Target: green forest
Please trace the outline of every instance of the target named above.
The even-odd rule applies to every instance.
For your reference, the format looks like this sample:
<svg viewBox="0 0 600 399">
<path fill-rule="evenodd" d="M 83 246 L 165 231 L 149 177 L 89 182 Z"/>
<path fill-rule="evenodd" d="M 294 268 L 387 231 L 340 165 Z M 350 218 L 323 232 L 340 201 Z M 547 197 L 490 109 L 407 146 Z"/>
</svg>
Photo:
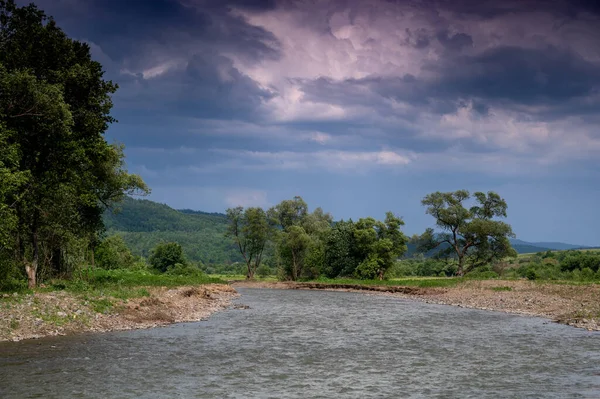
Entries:
<svg viewBox="0 0 600 399">
<path fill-rule="evenodd" d="M 173 209 L 166 205 L 143 199 L 133 199 L 128 197 L 113 210 L 107 210 L 104 215 L 104 221 L 108 235 L 118 235 L 122 237 L 134 254 L 145 257 L 150 256 L 152 250 L 159 242 L 177 242 L 183 247 L 185 255 L 190 261 L 207 265 L 228 265 L 232 263 L 243 261 L 233 242 L 224 238 L 227 228 L 227 219 L 225 214 L 212 214 L 185 210 L 179 211 Z"/>
</svg>

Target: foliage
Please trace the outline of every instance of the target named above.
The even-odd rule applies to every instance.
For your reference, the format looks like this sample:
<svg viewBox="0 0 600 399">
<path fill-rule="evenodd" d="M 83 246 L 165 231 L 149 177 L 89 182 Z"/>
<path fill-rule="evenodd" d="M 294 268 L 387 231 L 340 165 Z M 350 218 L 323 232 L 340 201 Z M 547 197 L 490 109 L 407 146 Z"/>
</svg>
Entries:
<svg viewBox="0 0 600 399">
<path fill-rule="evenodd" d="M 303 278 L 313 278 L 319 275 L 323 266 L 325 251 L 323 240 L 332 223 L 331 215 L 323 212 L 321 208 L 316 208 L 312 213 L 308 213 L 308 206 L 301 197 L 296 196 L 291 200 L 285 200 L 267 211 L 270 222 L 275 228 L 276 257 L 280 268 L 280 278 L 295 280 Z"/>
<path fill-rule="evenodd" d="M 104 269 L 109 269 L 130 268 L 135 264 L 135 259 L 131 252 L 124 241 L 123 238 L 117 235 L 113 235 L 104 239 L 94 250 L 95 261 L 98 266 Z"/>
<path fill-rule="evenodd" d="M 172 242 L 167 243 L 159 243 L 154 249 L 149 259 L 150 265 L 156 270 L 164 273 L 171 268 L 177 265 L 186 265 L 187 261 L 184 256 L 182 247 L 178 243 Z"/>
<path fill-rule="evenodd" d="M 227 230 L 228 221 L 225 214 L 211 214 L 187 211 L 178 211 L 166 205 L 142 199 L 125 198 L 123 202 L 113 211 L 105 212 L 104 219 L 109 234 L 119 234 L 131 249 L 132 253 L 137 256 L 149 257 L 153 248 L 161 242 L 178 242 L 183 248 L 186 258 L 194 262 L 200 262 L 206 265 L 226 265 L 244 260 L 233 241 L 222 239 Z"/>
<path fill-rule="evenodd" d="M 378 221 L 372 218 L 361 219 L 355 224 L 354 237 L 354 255 L 359 264 L 355 272 L 355 276 L 366 279 L 371 279 L 378 278 L 382 280 L 384 275 L 393 265 L 395 260 L 405 252 L 407 248 L 406 244 L 407 240 L 406 236 L 401 232 L 400 227 L 405 223 L 389 211 L 384 222 Z"/>
<path fill-rule="evenodd" d="M 325 252 L 324 257 L 323 274 L 329 278 L 334 278 L 338 276 L 349 276 L 353 274 L 357 266 L 357 260 L 354 256 L 354 233 L 355 227 L 353 221 L 342 221 L 338 222 L 328 231 L 324 238 Z"/>
<path fill-rule="evenodd" d="M 457 267 L 456 262 L 451 259 L 443 259 L 427 258 L 421 257 L 423 258 L 404 259 L 397 261 L 390 271 L 392 277 L 416 276 L 421 277 L 435 276 L 440 277 L 449 277 L 455 275 Z"/>
<path fill-rule="evenodd" d="M 333 223 L 332 216 L 318 207 L 310 214 L 307 204 L 299 196 L 291 200 L 285 200 L 271 209 L 267 213 L 276 227 L 276 256 L 280 269 L 280 278 L 293 280 L 317 278 L 322 275 L 331 278 L 342 276 L 354 276 L 364 279 L 383 278 L 385 273 L 393 266 L 395 260 L 407 250 L 407 239 L 400 229 L 404 222 L 389 211 L 384 222 L 371 218 L 364 218 L 355 223 L 350 220 Z"/>
<path fill-rule="evenodd" d="M 445 193 L 437 192 L 428 195 L 421 201 L 426 208 L 426 213 L 431 215 L 435 218 L 437 227 L 443 231 L 436 234 L 433 229 L 427 229 L 423 235 L 414 238 L 421 252 L 429 251 L 435 248 L 439 248 L 438 257 L 454 256 L 458 259 L 457 275 L 461 276 L 475 268 L 509 256 L 516 256 L 516 252 L 512 249 L 509 238 L 514 236 L 510 225 L 493 218 L 506 217 L 507 204 L 499 195 L 493 192 L 484 193 L 480 192 L 475 193 L 476 204 L 467 210 L 463 203 L 472 197 L 467 190 L 459 190 Z"/>
<path fill-rule="evenodd" d="M 176 263 L 175 265 L 171 266 L 167 269 L 166 274 L 176 276 L 189 276 L 187 277 L 196 276 L 202 276 L 203 272 L 197 267 L 191 264 L 186 264 Z"/>
<path fill-rule="evenodd" d="M 229 223 L 226 236 L 231 238 L 236 244 L 247 266 L 247 279 L 252 279 L 257 269 L 261 263 L 263 254 L 268 240 L 271 234 L 271 227 L 268 222 L 267 216 L 263 208 L 253 207 L 245 209 L 242 207 L 228 208 L 226 212 Z"/>
<path fill-rule="evenodd" d="M 74 269 L 74 259 L 81 260 L 102 229 L 101 216 L 104 208 L 121 199 L 127 193 L 146 193 L 148 189 L 139 176 L 128 174 L 124 167 L 122 146 L 108 144 L 102 135 L 114 120 L 109 114 L 112 107 L 111 96 L 118 87 L 111 82 L 103 80 L 102 66 L 91 59 L 90 48 L 87 44 L 68 38 L 55 23 L 34 5 L 18 7 L 13 0 L 0 0 L 0 145 L 0 209 L 2 224 L 1 248 L 12 248 L 11 255 L 4 251 L 0 256 L 13 256 L 15 263 L 24 266 L 31 288 L 36 285 L 38 275 L 70 275 Z"/>
</svg>

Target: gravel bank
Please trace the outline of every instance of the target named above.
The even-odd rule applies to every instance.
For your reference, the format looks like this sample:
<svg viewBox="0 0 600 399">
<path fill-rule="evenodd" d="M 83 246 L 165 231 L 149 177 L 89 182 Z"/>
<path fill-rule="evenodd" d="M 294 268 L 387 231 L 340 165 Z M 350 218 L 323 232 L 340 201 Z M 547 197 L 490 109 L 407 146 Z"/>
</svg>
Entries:
<svg viewBox="0 0 600 399">
<path fill-rule="evenodd" d="M 101 332 L 155 327 L 180 322 L 198 321 L 206 318 L 213 313 L 230 306 L 231 300 L 239 295 L 232 286 L 220 284 L 211 284 L 198 286 L 186 286 L 174 288 L 154 287 L 145 287 L 150 295 L 138 298 L 123 300 L 112 298 L 95 298 L 87 300 L 63 291 L 22 295 L 14 294 L 4 294 L 0 299 L 0 341 L 18 340 L 83 332 Z"/>
</svg>

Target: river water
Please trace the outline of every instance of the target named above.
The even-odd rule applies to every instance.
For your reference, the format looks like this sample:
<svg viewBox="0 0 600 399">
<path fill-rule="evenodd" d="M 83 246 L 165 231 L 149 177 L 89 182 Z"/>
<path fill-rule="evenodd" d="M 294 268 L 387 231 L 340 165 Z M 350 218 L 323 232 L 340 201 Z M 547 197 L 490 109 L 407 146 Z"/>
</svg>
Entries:
<svg viewBox="0 0 600 399">
<path fill-rule="evenodd" d="M 237 303 L 249 305 L 250 309 L 231 309 L 215 315 L 203 322 L 178 324 L 155 329 L 49 338 L 13 343 L 0 343 L 0 398 L 11 398 L 405 398 L 600 398 L 600 334 L 555 324 L 543 319 L 430 304 L 388 297 L 342 292 L 240 289 L 242 296 Z"/>
</svg>

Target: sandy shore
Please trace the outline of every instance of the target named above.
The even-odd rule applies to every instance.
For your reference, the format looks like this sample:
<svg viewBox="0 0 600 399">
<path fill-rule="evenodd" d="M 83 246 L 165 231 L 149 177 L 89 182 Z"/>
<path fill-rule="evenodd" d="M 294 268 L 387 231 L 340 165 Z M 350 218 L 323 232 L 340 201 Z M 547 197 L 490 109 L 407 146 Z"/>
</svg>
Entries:
<svg viewBox="0 0 600 399">
<path fill-rule="evenodd" d="M 156 327 L 178 322 L 199 321 L 218 311 L 230 306 L 232 299 L 240 295 L 229 285 L 217 284 L 196 286 L 186 286 L 174 288 L 154 287 L 145 287 L 151 295 L 124 301 L 113 298 L 97 298 L 86 300 L 63 291 L 25 295 L 4 295 L 0 304 L 0 341 L 18 340 L 82 332 L 102 332 Z"/>
<path fill-rule="evenodd" d="M 432 288 L 346 285 L 336 286 L 330 284 L 279 282 L 270 283 L 260 282 L 233 282 L 234 287 L 274 288 L 279 289 L 321 289 L 366 292 L 370 294 L 387 295 L 417 300 L 430 303 L 451 305 L 455 306 L 544 317 L 560 323 L 590 330 L 600 330 L 600 284 L 582 285 L 564 285 L 523 281 L 506 281 L 484 280 L 482 281 L 467 281 L 455 287 L 443 288 Z"/>
</svg>

